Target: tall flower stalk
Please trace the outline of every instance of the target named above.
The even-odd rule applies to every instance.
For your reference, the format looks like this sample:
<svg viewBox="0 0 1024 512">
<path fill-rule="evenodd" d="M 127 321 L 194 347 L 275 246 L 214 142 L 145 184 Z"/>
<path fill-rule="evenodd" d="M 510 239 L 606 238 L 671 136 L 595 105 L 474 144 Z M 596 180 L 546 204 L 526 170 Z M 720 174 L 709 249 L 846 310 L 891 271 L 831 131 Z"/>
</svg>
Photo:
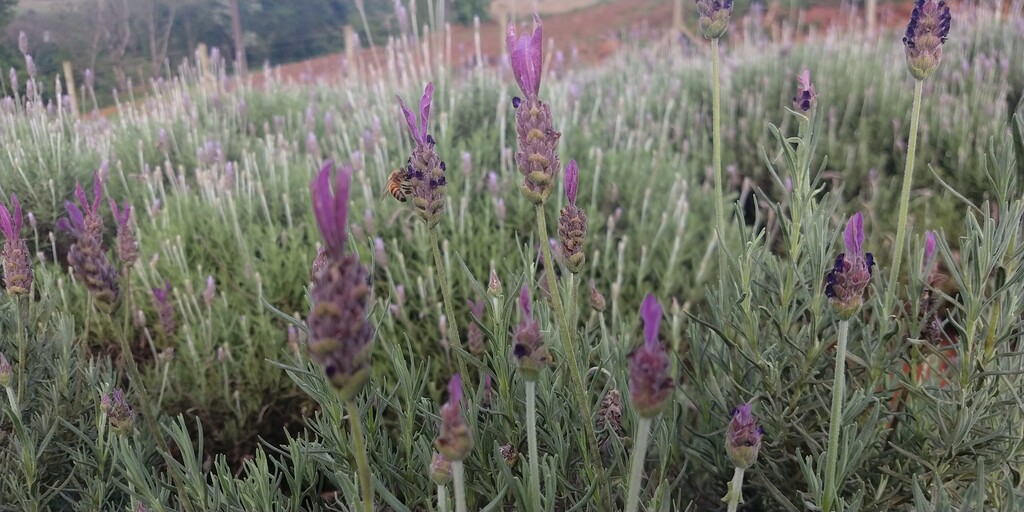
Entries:
<svg viewBox="0 0 1024 512">
<path fill-rule="evenodd" d="M 833 268 L 827 275 L 825 293 L 833 310 L 839 318 L 832 399 L 824 484 L 824 493 L 821 506 L 822 512 L 831 512 L 838 499 L 840 482 L 837 482 L 837 469 L 839 450 L 839 438 L 843 427 L 842 414 L 845 397 L 845 365 L 850 319 L 858 313 L 863 302 L 863 293 L 871 278 L 874 262 L 872 253 L 862 253 L 862 244 L 864 239 L 863 216 L 859 211 L 848 221 L 844 235 L 846 251 L 837 257 Z"/>
<path fill-rule="evenodd" d="M 34 277 L 31 261 L 27 245 L 21 235 L 23 227 L 23 218 L 21 205 L 16 195 L 12 194 L 10 210 L 0 202 L 0 233 L 5 238 L 4 249 L 0 254 L 3 258 L 3 268 L 5 279 L 5 286 L 7 293 L 13 296 L 23 296 L 28 294 L 31 289 Z"/>
<path fill-rule="evenodd" d="M 642 474 L 652 421 L 668 404 L 674 388 L 674 382 L 670 375 L 671 364 L 668 354 L 659 339 L 659 326 L 662 312 L 661 307 L 653 294 L 648 294 L 641 306 L 640 313 L 644 323 L 644 344 L 631 355 L 629 362 L 629 385 L 632 405 L 638 416 L 637 430 L 631 458 L 629 482 L 625 512 L 635 512 L 638 508 Z"/>
<path fill-rule="evenodd" d="M 455 374 L 448 383 L 449 399 L 441 408 L 440 414 L 442 422 L 439 434 L 435 441 L 435 446 L 443 457 L 451 461 L 452 477 L 454 485 L 456 505 L 456 512 L 466 512 L 467 508 L 465 493 L 465 480 L 463 460 L 468 457 L 474 446 L 474 441 L 472 432 L 464 419 L 461 407 L 463 393 L 461 375 Z"/>
<path fill-rule="evenodd" d="M 446 318 L 451 327 L 452 341 L 458 349 L 455 359 L 461 375 L 467 375 L 465 363 L 461 354 L 462 347 L 452 295 L 452 290 L 439 247 L 437 226 L 444 211 L 447 186 L 445 174 L 446 164 L 435 152 L 435 140 L 428 132 L 429 116 L 434 88 L 432 83 L 428 83 L 425 87 L 419 103 L 418 118 L 401 97 L 397 97 L 404 117 L 415 145 L 406 167 L 405 172 L 412 195 L 412 204 L 417 214 L 424 222 L 428 230 L 429 241 L 440 286 L 445 309 Z"/>
<path fill-rule="evenodd" d="M 951 24 L 951 17 L 949 8 L 944 1 L 928 0 L 917 0 L 903 39 L 908 68 L 915 81 L 910 131 L 898 213 L 897 230 L 888 285 L 892 289 L 886 294 L 885 311 L 889 311 L 893 299 L 897 294 L 897 285 L 906 235 L 910 193 L 912 184 L 924 80 L 936 70 L 941 60 L 942 52 L 942 45 L 946 42 Z"/>
<path fill-rule="evenodd" d="M 570 273 L 568 295 L 568 304 L 569 324 L 575 327 L 579 308 L 578 299 L 579 273 L 582 269 L 585 262 L 584 244 L 587 230 L 587 217 L 583 209 L 576 206 L 576 200 L 579 178 L 579 168 L 576 160 L 572 159 L 566 167 L 565 174 L 565 193 L 568 204 L 561 210 L 558 223 L 558 236 L 562 256 Z"/>
<path fill-rule="evenodd" d="M 540 477 L 536 427 L 536 382 L 541 371 L 550 365 L 551 359 L 543 340 L 538 323 L 533 316 L 528 287 L 522 286 L 519 302 L 522 318 L 513 335 L 513 355 L 520 373 L 525 383 L 528 442 L 530 475 L 529 482 L 536 510 L 541 510 Z"/>
<path fill-rule="evenodd" d="M 317 224 L 325 243 L 323 265 L 313 274 L 312 307 L 309 319 L 310 336 L 309 347 L 310 358 L 322 367 L 328 380 L 348 409 L 350 425 L 364 512 L 373 512 L 373 491 L 367 451 L 356 397 L 369 379 L 373 329 L 367 319 L 368 303 L 370 293 L 369 274 L 356 255 L 345 252 L 348 205 L 352 169 L 344 165 L 337 173 L 333 189 L 330 181 L 335 166 L 328 160 L 310 185 L 313 209 Z"/>
<path fill-rule="evenodd" d="M 751 404 L 748 403 L 735 408 L 732 413 L 732 418 L 726 430 L 726 438 L 725 445 L 727 454 L 735 466 L 734 475 L 728 487 L 728 493 L 722 500 L 727 503 L 727 512 L 736 512 L 743 501 L 742 496 L 742 485 L 745 471 L 756 462 L 761 444 L 763 428 L 758 426 L 751 413 Z"/>
<path fill-rule="evenodd" d="M 591 464 L 601 482 L 605 480 L 597 438 L 591 417 L 591 409 L 578 358 L 579 351 L 570 329 L 557 284 L 547 229 L 544 206 L 554 188 L 556 176 L 560 167 L 557 146 L 561 134 L 554 129 L 550 106 L 538 98 L 543 62 L 543 46 L 542 25 L 538 16 L 534 15 L 535 28 L 532 34 L 517 35 L 514 24 L 509 24 L 506 33 L 506 44 L 514 76 L 524 96 L 512 98 L 515 111 L 517 140 L 519 148 L 515 155 L 515 161 L 524 181 L 520 188 L 523 195 L 535 205 L 537 233 L 542 250 L 547 280 L 549 284 L 552 304 L 561 340 L 565 349 L 575 397 L 587 439 Z"/>
</svg>

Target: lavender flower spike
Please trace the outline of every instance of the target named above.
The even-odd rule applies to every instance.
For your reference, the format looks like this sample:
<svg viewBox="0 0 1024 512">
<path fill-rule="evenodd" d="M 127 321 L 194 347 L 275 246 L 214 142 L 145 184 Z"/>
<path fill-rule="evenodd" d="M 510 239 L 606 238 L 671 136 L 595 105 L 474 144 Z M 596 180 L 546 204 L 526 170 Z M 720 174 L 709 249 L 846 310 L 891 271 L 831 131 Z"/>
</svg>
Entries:
<svg viewBox="0 0 1024 512">
<path fill-rule="evenodd" d="M 542 24 L 538 14 L 533 15 L 535 27 L 532 35 L 526 34 L 518 35 L 514 23 L 509 23 L 506 33 L 506 48 L 509 55 L 514 76 L 521 90 L 528 100 L 538 98 L 543 61 L 543 45 Z"/>
<path fill-rule="evenodd" d="M 21 232 L 23 228 L 23 218 L 21 205 L 16 195 L 11 194 L 11 211 L 0 202 L 0 231 L 6 240 L 3 251 L 0 253 L 3 257 L 3 270 L 6 282 L 6 291 L 13 296 L 18 296 L 27 294 L 31 288 L 34 277 L 30 255 L 27 245 L 21 237 Z"/>
<path fill-rule="evenodd" d="M 806 68 L 797 76 L 798 88 L 798 93 L 793 99 L 795 108 L 800 111 L 805 112 L 809 112 L 812 108 L 815 102 L 817 95 L 810 78 L 810 71 Z"/>
<path fill-rule="evenodd" d="M 847 252 L 839 255 L 836 259 L 833 269 L 827 274 L 825 293 L 835 312 L 844 320 L 850 319 L 859 309 L 863 300 L 863 293 L 871 277 L 874 261 L 872 253 L 862 254 L 862 244 L 864 239 L 863 220 L 863 215 L 859 212 L 850 218 L 844 234 L 844 239 Z"/>
<path fill-rule="evenodd" d="M 726 441 L 725 445 L 727 453 L 735 466 L 745 470 L 756 462 L 761 444 L 763 433 L 763 428 L 758 426 L 751 412 L 751 404 L 747 403 L 736 407 L 732 413 L 732 418 L 726 430 Z"/>
<path fill-rule="evenodd" d="M 122 435 L 130 432 L 134 426 L 136 413 L 126 399 L 123 391 L 119 388 L 115 388 L 111 393 L 102 394 L 100 407 L 106 414 L 109 422 L 113 430 L 117 433 Z"/>
<path fill-rule="evenodd" d="M 111 210 L 118 225 L 116 242 L 118 251 L 118 257 L 123 267 L 122 271 L 127 271 L 138 259 L 138 246 L 136 237 L 134 231 L 130 225 L 130 218 L 132 210 L 132 206 L 126 201 L 123 202 L 123 207 L 119 210 L 115 201 L 111 199 L 109 202 Z"/>
<path fill-rule="evenodd" d="M 925 238 L 925 251 L 922 263 L 922 274 L 929 275 L 934 268 L 935 262 L 934 257 L 936 246 L 936 239 L 934 231 L 927 231 Z"/>
<path fill-rule="evenodd" d="M 409 130 L 416 144 L 406 166 L 405 173 L 412 192 L 412 201 L 417 213 L 430 229 L 436 226 L 439 222 L 445 206 L 446 180 L 445 174 L 446 166 L 435 151 L 435 140 L 427 133 L 429 116 L 433 92 L 433 83 L 428 83 L 425 87 L 419 106 L 419 119 L 406 105 L 402 98 L 398 97 L 399 102 Z"/>
<path fill-rule="evenodd" d="M 644 418 L 652 418 L 668 405 L 674 386 L 673 379 L 669 376 L 670 364 L 669 356 L 659 340 L 659 327 L 662 310 L 653 294 L 648 294 L 642 304 L 640 313 L 644 323 L 644 344 L 629 357 L 629 384 L 632 403 L 638 415 Z"/>
<path fill-rule="evenodd" d="M 721 38 L 728 28 L 733 5 L 733 0 L 696 0 L 696 4 L 700 20 L 700 27 L 705 37 L 709 39 Z"/>
<path fill-rule="evenodd" d="M 916 0 L 914 9 L 903 40 L 909 71 L 916 80 L 923 80 L 933 73 L 941 60 L 942 52 L 942 46 L 947 40 L 951 24 L 951 16 L 949 8 L 945 1 L 927 0 Z"/>
<path fill-rule="evenodd" d="M 176 329 L 176 325 L 174 313 L 174 307 L 170 300 L 171 287 L 170 282 L 165 280 L 165 284 L 163 288 L 152 288 L 153 303 L 158 315 L 159 324 L 164 335 L 169 336 L 173 334 Z"/>
<path fill-rule="evenodd" d="M 345 254 L 345 235 L 351 174 L 351 169 L 345 165 L 338 173 L 333 194 L 330 188 L 330 173 L 333 166 L 328 162 L 311 185 L 312 202 L 318 225 L 327 247 L 321 268 L 314 272 L 312 290 L 312 309 L 309 317 L 310 339 L 308 346 L 310 357 L 323 368 L 326 376 L 344 402 L 352 400 L 369 379 L 373 330 L 367 319 L 367 308 L 370 292 L 368 272 L 359 261 L 356 254 Z"/>
<path fill-rule="evenodd" d="M 551 364 L 551 357 L 545 345 L 538 323 L 532 315 L 532 307 L 528 287 L 522 286 L 520 295 L 519 304 L 522 314 L 522 319 L 513 334 L 513 353 L 520 373 L 525 380 L 532 381 L 537 379 L 541 370 Z"/>
<path fill-rule="evenodd" d="M 463 461 L 473 449 L 474 443 L 472 433 L 465 421 L 461 410 L 462 392 L 462 382 L 459 374 L 455 374 L 448 383 L 449 399 L 441 408 L 440 412 L 442 423 L 439 434 L 435 441 L 435 446 L 444 457 L 451 461 Z"/>
<path fill-rule="evenodd" d="M 57 227 L 69 232 L 75 239 L 68 252 L 68 262 L 76 278 L 84 284 L 97 301 L 98 305 L 111 310 L 116 307 L 119 297 L 119 291 L 116 271 L 108 259 L 102 242 L 103 220 L 99 212 L 99 208 L 102 189 L 102 181 L 99 175 L 94 172 L 93 199 L 90 204 L 81 184 L 77 184 L 75 194 L 82 208 L 69 201 L 64 202 L 69 217 L 59 219 Z"/>
<path fill-rule="evenodd" d="M 584 211 L 576 205 L 576 197 L 578 186 L 579 167 L 573 158 L 566 167 L 565 183 L 566 195 L 570 203 L 562 209 L 559 219 L 558 228 L 559 240 L 561 244 L 561 253 L 565 259 L 567 266 L 572 273 L 576 274 L 580 272 L 585 262 L 585 254 L 583 250 L 587 228 L 587 218 Z"/>
</svg>

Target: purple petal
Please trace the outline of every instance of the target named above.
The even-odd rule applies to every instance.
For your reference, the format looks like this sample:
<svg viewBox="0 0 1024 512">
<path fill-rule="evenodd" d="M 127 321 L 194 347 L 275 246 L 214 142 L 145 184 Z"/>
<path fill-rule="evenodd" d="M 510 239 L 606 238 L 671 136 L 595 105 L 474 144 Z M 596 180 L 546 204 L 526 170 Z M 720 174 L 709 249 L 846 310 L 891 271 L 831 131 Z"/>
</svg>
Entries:
<svg viewBox="0 0 1024 512">
<path fill-rule="evenodd" d="M 572 158 L 566 168 L 565 175 L 565 191 L 569 203 L 575 205 L 577 193 L 579 169 L 576 160 Z"/>
<path fill-rule="evenodd" d="M 121 214 L 116 203 L 113 199 L 109 199 L 108 201 L 113 215 L 120 225 Z"/>
<path fill-rule="evenodd" d="M 462 400 L 462 382 L 460 374 L 454 374 L 448 384 L 449 398 L 448 404 L 459 404 Z"/>
<path fill-rule="evenodd" d="M 733 418 L 737 420 L 740 423 L 746 424 L 751 422 L 751 417 L 752 405 L 749 403 L 747 403 L 736 407 L 733 412 Z"/>
<path fill-rule="evenodd" d="M 75 195 L 79 201 L 83 208 L 88 208 L 88 201 L 83 188 L 80 183 L 76 181 Z"/>
<path fill-rule="evenodd" d="M 12 219 L 7 207 L 0 203 L 0 231 L 10 240 L 15 239 L 17 235 L 14 232 Z"/>
<path fill-rule="evenodd" d="M 90 214 L 97 214 L 99 206 L 102 190 L 102 181 L 98 173 L 93 173 L 94 181 L 93 191 L 94 197 L 91 206 L 83 202 L 83 207 L 87 208 Z"/>
<path fill-rule="evenodd" d="M 862 254 L 862 244 L 864 239 L 863 216 L 861 212 L 857 212 L 850 219 L 846 227 L 844 236 L 846 248 L 848 253 L 860 257 Z"/>
<path fill-rule="evenodd" d="M 538 15 L 535 12 L 533 16 L 536 28 L 535 28 L 532 39 L 529 46 L 530 50 L 528 57 L 532 70 L 530 86 L 534 97 L 539 93 L 540 82 L 543 62 L 543 45 L 542 24 Z"/>
<path fill-rule="evenodd" d="M 334 165 L 332 161 L 327 160 L 318 175 L 310 184 L 313 210 L 319 228 L 328 249 L 331 253 L 332 257 L 339 258 L 343 255 L 345 242 L 344 233 L 345 228 L 343 223 L 339 224 L 335 214 L 335 204 L 331 203 L 337 199 L 332 194 L 330 180 Z M 342 173 L 339 173 L 340 181 Z"/>
<path fill-rule="evenodd" d="M 797 75 L 798 86 L 801 90 L 805 90 L 809 88 L 811 82 L 809 69 L 804 69 L 801 73 Z"/>
<path fill-rule="evenodd" d="M 935 252 L 936 244 L 936 239 L 934 231 L 926 231 L 925 250 L 923 266 L 925 268 L 929 267 Z"/>
<path fill-rule="evenodd" d="M 644 333 L 645 341 L 648 346 L 653 346 L 658 343 L 659 325 L 661 317 L 661 307 L 657 300 L 653 294 L 648 294 L 642 304 L 640 313 L 644 323 Z"/>
<path fill-rule="evenodd" d="M 22 208 L 19 200 L 16 195 L 12 193 L 11 197 L 12 211 L 12 221 L 11 221 L 14 231 L 16 237 L 20 236 L 23 226 L 23 221 Z"/>
<path fill-rule="evenodd" d="M 422 135 L 418 133 L 416 122 L 415 114 L 409 109 L 404 101 L 401 97 L 396 95 L 411 135 L 418 145 L 424 143 Z"/>
<path fill-rule="evenodd" d="M 84 219 L 83 214 L 77 205 L 70 201 L 65 201 L 65 207 L 68 214 L 68 219 L 60 219 L 57 226 L 59 228 L 67 231 L 77 236 L 77 233 L 84 230 Z"/>
<path fill-rule="evenodd" d="M 527 287 L 523 286 L 521 290 L 519 301 L 519 305 L 524 315 L 528 317 L 532 317 L 532 308 L 529 291 Z"/>
<path fill-rule="evenodd" d="M 334 217 L 333 221 L 336 232 L 337 242 L 339 246 L 339 251 L 343 252 L 347 236 L 347 218 L 349 198 L 350 197 L 352 168 L 348 165 L 342 165 L 337 173 L 334 190 Z"/>
<path fill-rule="evenodd" d="M 420 136 L 425 138 L 425 136 L 428 132 L 428 125 L 429 115 L 434 87 L 431 81 L 424 88 L 423 94 L 421 98 L 419 107 L 420 111 L 419 128 L 419 132 Z"/>
</svg>

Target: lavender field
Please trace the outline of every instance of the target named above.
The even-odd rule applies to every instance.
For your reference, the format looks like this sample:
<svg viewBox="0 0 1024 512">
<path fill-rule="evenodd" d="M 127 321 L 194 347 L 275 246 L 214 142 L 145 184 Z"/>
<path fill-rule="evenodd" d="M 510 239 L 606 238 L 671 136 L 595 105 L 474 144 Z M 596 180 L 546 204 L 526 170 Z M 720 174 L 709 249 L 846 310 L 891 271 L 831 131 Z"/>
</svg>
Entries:
<svg viewBox="0 0 1024 512">
<path fill-rule="evenodd" d="M 537 18 L 509 26 L 506 57 L 496 66 L 448 62 L 443 36 L 389 40 L 388 49 L 342 65 L 343 73 L 287 80 L 268 66 L 259 79 L 236 77 L 231 61 L 216 51 L 117 98 L 115 112 L 100 114 L 91 70 L 83 79 L 75 114 L 58 78 L 35 73 L 26 40 L 27 74 L 11 71 L 0 107 L 0 386 L 0 511 L 470 511 L 1021 511 L 1024 500 L 1024 2 L 919 2 L 900 27 L 869 32 L 862 25 L 806 34 L 787 25 L 774 40 L 754 17 L 731 14 L 731 2 L 696 1 L 691 30 L 701 41 L 637 30 L 613 56 L 597 64 L 580 63 Z"/>
</svg>

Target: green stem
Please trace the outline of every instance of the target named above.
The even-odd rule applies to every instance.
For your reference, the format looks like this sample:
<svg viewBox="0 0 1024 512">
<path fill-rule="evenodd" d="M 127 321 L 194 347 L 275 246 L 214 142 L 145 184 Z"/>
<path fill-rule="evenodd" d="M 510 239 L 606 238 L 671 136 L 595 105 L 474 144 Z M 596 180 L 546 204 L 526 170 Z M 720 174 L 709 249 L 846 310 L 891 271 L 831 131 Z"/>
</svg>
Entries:
<svg viewBox="0 0 1024 512">
<path fill-rule="evenodd" d="M 568 301 L 567 312 L 569 316 L 569 324 L 572 329 L 576 330 L 578 326 L 579 305 L 578 300 L 578 274 L 574 273 L 570 273 L 569 278 Z"/>
<path fill-rule="evenodd" d="M 895 243 L 893 250 L 890 275 L 888 284 L 891 290 L 886 295 L 884 315 L 888 315 L 894 297 L 898 292 L 898 281 L 902 255 L 905 242 L 909 203 L 913 174 L 923 89 L 923 81 L 916 79 L 915 84 L 907 158 L 905 163 L 904 176 L 900 200 Z"/>
<path fill-rule="evenodd" d="M 725 229 L 724 192 L 722 170 L 721 112 L 719 38 L 712 38 L 711 43 L 712 60 L 713 66 L 712 86 L 713 144 L 713 156 L 715 191 L 715 203 L 718 237 L 720 246 L 719 251 L 720 259 L 723 263 L 719 270 L 724 269 L 724 233 Z"/>
<path fill-rule="evenodd" d="M 438 508 L 439 512 L 448 512 L 448 498 L 447 487 L 444 485 L 438 485 L 437 490 Z"/>
<path fill-rule="evenodd" d="M 28 325 L 27 318 L 23 318 L 24 311 L 23 310 L 24 305 L 28 303 L 29 299 L 25 299 L 24 303 L 20 298 L 16 298 L 15 303 L 17 307 L 15 316 L 16 318 L 18 360 L 17 383 L 17 394 L 18 404 L 22 404 L 23 397 L 28 381 L 26 373 L 27 364 L 27 347 L 28 343 L 26 326 Z"/>
<path fill-rule="evenodd" d="M 530 481 L 531 491 L 533 495 L 534 509 L 539 512 L 542 510 L 540 488 L 540 476 L 536 426 L 536 381 L 530 380 L 525 381 L 526 393 L 526 411 L 528 438 L 529 459 L 530 473 Z"/>
<path fill-rule="evenodd" d="M 462 461 L 452 461 L 453 483 L 454 483 L 455 499 L 456 503 L 455 508 L 456 512 L 466 512 L 467 509 L 465 493 L 464 470 L 464 466 Z"/>
<path fill-rule="evenodd" d="M 452 291 L 447 276 L 442 256 L 440 252 L 437 231 L 435 226 L 429 229 L 430 244 L 434 257 L 436 270 L 437 272 L 449 328 L 449 334 L 451 332 L 453 345 L 459 349 L 456 352 L 456 360 L 460 374 L 465 378 L 469 378 L 465 364 L 461 352 L 463 348 L 461 343 L 457 319 L 454 309 L 452 299 Z"/>
<path fill-rule="evenodd" d="M 349 411 L 349 421 L 354 444 L 353 449 L 355 453 L 358 474 L 363 501 L 362 505 L 365 512 L 373 512 L 373 489 L 371 483 L 371 477 L 368 457 L 361 424 L 361 420 L 358 407 L 354 399 L 347 402 L 347 407 Z"/>
<path fill-rule="evenodd" d="M 651 418 L 639 418 L 637 425 L 637 433 L 631 458 L 629 484 L 625 512 L 637 512 L 639 504 L 639 496 L 641 484 L 641 480 L 652 420 Z"/>
<path fill-rule="evenodd" d="M 736 512 L 742 500 L 742 487 L 744 475 L 744 469 L 737 467 L 735 469 L 733 478 L 729 485 L 728 494 L 726 498 L 727 504 L 727 512 Z"/>
<path fill-rule="evenodd" d="M 832 391 L 832 399 L 826 466 L 822 512 L 832 512 L 834 503 L 838 500 L 837 480 L 836 476 L 839 446 L 839 438 L 842 428 L 842 413 L 845 391 L 845 363 L 849 326 L 849 320 L 840 320 L 838 327 L 838 340 L 836 352 L 834 383 Z"/>
<path fill-rule="evenodd" d="M 535 206 L 538 234 L 544 259 L 544 265 L 551 295 L 551 300 L 570 371 L 570 375 L 574 385 L 574 393 L 589 446 L 590 456 L 589 464 L 594 468 L 598 481 L 603 483 L 605 481 L 598 443 L 592 419 L 590 406 L 583 380 L 574 339 L 571 334 L 562 304 L 554 271 L 554 264 L 549 244 L 543 204 L 539 204 Z M 611 501 L 602 499 L 606 504 Z"/>
</svg>

